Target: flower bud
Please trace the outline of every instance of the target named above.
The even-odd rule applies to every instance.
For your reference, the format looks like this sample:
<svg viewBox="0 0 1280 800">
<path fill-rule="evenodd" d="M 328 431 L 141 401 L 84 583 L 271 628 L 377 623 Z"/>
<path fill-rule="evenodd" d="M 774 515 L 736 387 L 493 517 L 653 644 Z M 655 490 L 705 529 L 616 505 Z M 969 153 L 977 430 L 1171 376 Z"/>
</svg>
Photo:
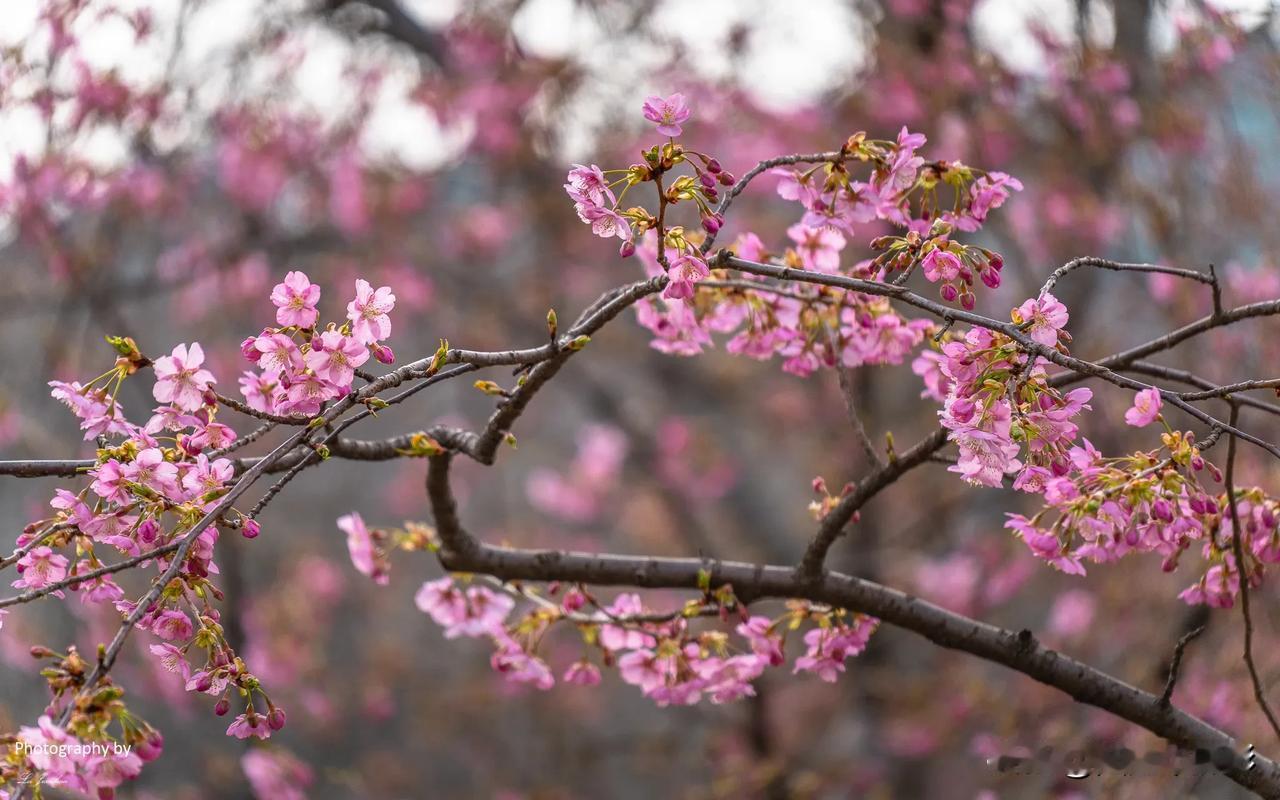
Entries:
<svg viewBox="0 0 1280 800">
<path fill-rule="evenodd" d="M 710 173 L 699 173 L 699 181 L 702 186 L 706 188 L 712 188 L 717 184 L 715 179 Z"/>
<path fill-rule="evenodd" d="M 253 363 L 258 363 L 262 353 L 255 347 L 256 337 L 250 336 L 243 340 L 240 346 L 240 350 L 245 359 Z"/>
<path fill-rule="evenodd" d="M 945 283 L 940 288 L 940 296 L 947 302 L 955 302 L 958 296 L 958 291 L 954 285 L 949 283 Z"/>
<path fill-rule="evenodd" d="M 384 364 L 392 364 L 394 361 L 394 354 L 391 348 L 380 343 L 374 343 L 371 347 L 374 356 L 377 361 Z"/>
<path fill-rule="evenodd" d="M 988 287 L 992 289 L 997 289 L 1001 284 L 1001 277 L 1000 272 L 995 269 L 987 269 L 982 271 L 981 276 L 983 283 Z"/>
<path fill-rule="evenodd" d="M 217 703 L 214 708 L 215 715 L 220 716 L 224 716 L 230 711 L 230 702 L 226 697 L 222 697 Z"/>
<path fill-rule="evenodd" d="M 711 234 L 714 234 L 718 232 L 720 228 L 720 223 L 712 216 L 702 217 L 701 224 L 704 230 Z"/>
<path fill-rule="evenodd" d="M 255 519 L 246 519 L 243 524 L 242 529 L 242 534 L 245 539 L 255 539 L 260 533 L 260 525 Z"/>
<path fill-rule="evenodd" d="M 976 297 L 972 292 L 966 291 L 960 294 L 960 304 L 964 310 L 971 311 L 976 307 Z"/>
<path fill-rule="evenodd" d="M 273 707 L 269 712 L 267 716 L 267 722 L 272 731 L 279 731 L 285 726 L 286 720 L 285 712 L 280 707 Z"/>
<path fill-rule="evenodd" d="M 620 248 L 620 256 L 624 258 L 632 256 L 636 251 L 636 247 L 633 241 L 629 240 L 623 242 Z"/>
<path fill-rule="evenodd" d="M 162 734 L 158 731 L 153 730 L 143 739 L 134 746 L 134 752 L 144 761 L 154 761 L 162 754 L 164 741 Z"/>
<path fill-rule="evenodd" d="M 725 171 L 718 174 L 717 178 L 721 185 L 727 186 L 731 186 L 736 183 L 736 178 L 729 172 Z"/>
<path fill-rule="evenodd" d="M 581 609 L 586 603 L 586 598 L 583 592 L 575 587 L 566 592 L 562 605 L 565 611 L 572 613 Z"/>
<path fill-rule="evenodd" d="M 137 540 L 146 544 L 152 544 L 158 537 L 160 530 L 160 524 L 153 519 L 146 519 L 138 526 L 137 533 Z"/>
<path fill-rule="evenodd" d="M 206 672 L 199 675 L 194 685 L 197 692 L 204 692 L 209 690 L 213 684 L 211 676 Z"/>
<path fill-rule="evenodd" d="M 711 158 L 706 165 L 706 170 L 713 175 L 718 174 L 722 172 L 722 167 L 717 159 Z"/>
</svg>

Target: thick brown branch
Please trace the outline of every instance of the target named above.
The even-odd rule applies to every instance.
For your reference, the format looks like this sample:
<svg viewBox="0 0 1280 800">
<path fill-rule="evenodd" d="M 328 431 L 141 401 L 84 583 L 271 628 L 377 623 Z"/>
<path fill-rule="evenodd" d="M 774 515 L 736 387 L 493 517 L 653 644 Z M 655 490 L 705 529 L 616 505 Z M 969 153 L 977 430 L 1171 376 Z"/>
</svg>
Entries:
<svg viewBox="0 0 1280 800">
<path fill-rule="evenodd" d="M 505 548 L 481 545 L 462 530 L 448 484 L 447 459 L 432 459 L 428 480 L 429 496 L 442 542 L 446 543 L 439 556 L 448 570 L 489 575 L 505 580 L 559 581 L 630 587 L 697 589 L 709 573 L 712 586 L 729 585 L 742 603 L 769 598 L 801 598 L 872 615 L 883 621 L 914 632 L 942 647 L 964 651 L 1011 668 L 1070 695 L 1076 701 L 1097 707 L 1140 726 L 1180 747 L 1232 752 L 1230 763 L 1221 768 L 1233 781 L 1268 796 L 1280 796 L 1280 769 L 1272 760 L 1256 755 L 1249 764 L 1231 736 L 1135 687 L 1079 661 L 1043 647 L 1026 631 L 1018 633 L 971 619 L 881 585 L 847 575 L 829 572 L 811 580 L 786 567 L 685 558 L 664 558 Z"/>
</svg>

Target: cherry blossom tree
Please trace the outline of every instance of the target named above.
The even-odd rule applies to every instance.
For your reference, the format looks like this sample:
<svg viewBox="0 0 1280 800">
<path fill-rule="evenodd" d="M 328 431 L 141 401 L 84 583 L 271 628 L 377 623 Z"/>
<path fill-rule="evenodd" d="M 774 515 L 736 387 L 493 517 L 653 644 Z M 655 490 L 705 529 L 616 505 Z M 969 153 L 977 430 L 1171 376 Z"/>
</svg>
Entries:
<svg viewBox="0 0 1280 800">
<path fill-rule="evenodd" d="M 1078 728 L 1113 749 L 1067 761 L 1119 781 L 1136 745 L 1177 749 L 1236 787 L 1280 797 L 1266 614 L 1280 557 L 1280 498 L 1274 492 L 1272 338 L 1280 291 L 1274 268 L 1211 250 L 1241 227 L 1267 253 L 1266 181 L 1238 172 L 1269 157 L 1211 114 L 1233 104 L 1234 83 L 1275 65 L 1269 19 L 1194 4 L 1165 20 L 1153 4 L 1077 4 L 1074 32 L 1031 29 L 1038 69 L 1027 73 L 978 46 L 983 10 L 966 1 L 842 5 L 874 62 L 850 94 L 828 89 L 810 108 L 770 110 L 740 82 L 700 72 L 697 23 L 662 7 L 635 12 L 605 4 L 581 13 L 609 31 L 592 45 L 651 56 L 633 79 L 622 56 L 592 71 L 587 53 L 537 54 L 520 47 L 522 5 L 492 4 L 433 26 L 393 1 L 272 4 L 209 66 L 189 39 L 218 7 L 49 0 L 0 61 L 0 105 L 14 131 L 39 131 L 37 147 L 14 155 L 0 193 L 14 269 L 10 344 L 43 388 L 4 407 L 5 429 L 56 428 L 75 437 L 6 433 L 0 471 L 16 489 L 11 594 L 0 599 L 6 636 L 55 605 L 83 620 L 75 634 L 42 623 L 15 679 L 42 690 L 39 712 L 10 726 L 0 788 L 6 799 L 56 793 L 109 798 L 203 741 L 154 719 L 157 698 L 218 719 L 217 738 L 246 741 L 237 765 L 258 797 L 306 797 L 330 780 L 293 751 L 335 719 L 352 740 L 364 723 L 334 708 L 357 696 L 369 725 L 398 711 L 376 669 L 327 685 L 378 623 L 451 659 L 485 656 L 494 725 L 516 704 L 571 696 L 605 714 L 639 694 L 668 725 L 679 707 L 747 707 L 742 761 L 751 771 L 721 793 L 788 797 L 809 785 L 925 792 L 909 760 L 967 754 L 992 781 L 1031 755 L 1083 707 L 1099 710 Z M 823 760 L 779 745 L 777 692 L 804 691 L 820 706 L 852 682 L 879 755 L 820 780 L 807 773 Z M 912 681 L 895 662 L 895 629 L 969 658 L 957 670 Z M 588 154 L 571 159 L 574 115 L 617 81 L 626 86 Z M 327 648 L 348 580 L 375 598 L 407 588 Z M 297 79 L 338 58 L 324 106 L 299 104 Z M 427 154 L 378 139 L 412 118 L 435 144 Z M 524 472 L 522 510 L 508 513 L 498 477 L 515 460 Z M 94 49 L 113 35 L 137 50 L 122 65 L 102 66 Z M 1136 785 L 1159 797 L 1180 779 L 1168 764 Z M 731 62 L 750 56 L 746 21 L 725 32 Z M 885 541 L 914 512 L 929 537 Z M 318 538 L 347 551 L 340 569 L 311 549 Z M 42 360 L 32 310 L 53 315 Z M 633 514 L 640 536 L 603 536 Z M 1243 206 L 1237 215 L 1203 211 L 1218 200 Z M 1068 797 L 1057 765 L 1044 789 Z"/>
</svg>

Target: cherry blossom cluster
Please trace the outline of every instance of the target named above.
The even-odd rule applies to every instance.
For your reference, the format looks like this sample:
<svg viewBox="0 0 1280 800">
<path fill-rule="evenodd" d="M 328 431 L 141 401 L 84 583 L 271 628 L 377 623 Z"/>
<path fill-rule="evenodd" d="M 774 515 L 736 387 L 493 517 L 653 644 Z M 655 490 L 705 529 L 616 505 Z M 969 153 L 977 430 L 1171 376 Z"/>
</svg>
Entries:
<svg viewBox="0 0 1280 800">
<path fill-rule="evenodd" d="M 1206 568 L 1203 577 L 1179 596 L 1186 602 L 1230 607 L 1239 589 L 1240 573 L 1233 551 L 1233 526 L 1226 492 L 1204 489 L 1201 475 L 1221 483 L 1221 472 L 1203 458 L 1192 433 L 1165 428 L 1160 449 L 1114 458 L 1103 457 L 1088 440 L 1080 437 L 1075 418 L 1090 407 L 1091 391 L 1083 387 L 1062 394 L 1047 381 L 1043 358 L 1031 358 L 1012 338 L 986 328 L 972 328 L 964 337 L 949 339 L 938 352 L 925 351 L 913 363 L 913 369 L 925 379 L 924 394 L 944 403 L 939 416 L 960 453 L 956 464 L 949 468 L 974 485 L 1000 486 L 1010 479 L 1014 489 L 1043 496 L 1045 508 L 1033 517 L 1010 513 L 1005 526 L 1018 535 L 1035 555 L 1065 573 L 1084 574 L 1083 561 L 1110 562 L 1135 551 L 1161 554 L 1165 571 L 1176 570 L 1182 553 L 1199 541 Z M 1258 488 L 1240 491 L 1236 499 L 1248 580 L 1260 583 L 1264 564 L 1280 561 L 1280 527 L 1276 516 L 1278 503 Z M 1015 308 L 1011 318 L 1036 343 L 1053 348 L 1070 339 L 1064 330 L 1069 311 L 1049 293 Z M 1138 392 L 1124 416 L 1126 423 L 1141 428 L 1163 418 L 1161 391 L 1152 387 Z"/>
<path fill-rule="evenodd" d="M 140 774 L 144 762 L 159 758 L 164 743 L 161 735 L 145 723 L 130 716 L 122 707 L 117 711 L 122 732 L 118 737 L 106 734 L 105 728 L 83 731 L 84 736 L 59 725 L 49 715 L 42 715 L 35 726 L 20 727 L 7 759 L 0 766 L 0 780 L 15 781 L 28 769 L 40 770 L 44 784 L 50 787 L 106 800 L 114 798 L 117 787 Z M 113 718 L 107 715 L 104 720 L 109 723 Z M 119 690 L 105 689 L 101 694 Z"/>
<path fill-rule="evenodd" d="M 987 328 L 974 327 L 962 338 L 953 338 L 942 346 L 942 354 L 926 353 L 917 358 L 913 366 L 925 379 L 926 393 L 945 403 L 939 417 L 959 449 L 959 461 L 950 469 L 974 485 L 1001 486 L 1006 474 L 1016 474 L 1015 488 L 1035 492 L 1049 476 L 1064 471 L 1069 461 L 1067 454 L 1079 431 L 1072 419 L 1088 406 L 1093 391 L 1083 387 L 1063 394 L 1048 384 L 1044 369 L 1045 359 L 1029 357 L 1014 339 Z M 1057 347 L 1070 314 L 1050 293 L 1025 302 L 1010 315 L 1030 339 L 1047 347 Z"/>
<path fill-rule="evenodd" d="M 719 196 L 717 186 L 734 184 L 715 159 L 672 141 L 645 152 L 645 163 L 612 172 L 581 164 L 570 171 L 565 187 L 580 216 L 599 236 L 623 238 L 623 255 L 638 254 L 647 273 L 670 279 L 661 298 L 648 298 L 636 305 L 640 323 L 656 335 L 651 345 L 664 352 L 690 356 L 712 345 L 712 333 L 732 333 L 727 350 L 761 360 L 781 355 L 785 371 L 804 376 L 825 365 L 900 364 L 934 327 L 928 321 L 903 319 L 884 298 L 807 286 L 781 292 L 763 283 L 758 287 L 726 284 L 727 270 L 712 270 L 703 256 L 706 235 L 716 235 L 725 220 L 712 206 Z M 905 277 L 919 267 L 929 281 L 939 283 L 943 299 L 973 308 L 975 281 L 997 288 L 1004 259 L 992 251 L 954 241 L 955 231 L 973 231 L 1022 184 L 1004 173 L 983 173 L 957 162 L 926 162 L 918 153 L 926 138 L 903 129 L 895 141 L 876 141 L 861 133 L 849 138 L 838 153 L 808 169 L 777 168 L 779 195 L 804 205 L 805 215 L 787 231 L 791 244 L 773 255 L 753 232 L 741 234 L 731 251 L 748 261 L 769 261 L 793 268 L 883 281 L 896 272 Z M 840 256 L 859 225 L 877 220 L 906 228 L 903 236 L 882 236 L 871 242 L 881 255 L 843 268 Z M 666 136 L 679 136 L 690 114 L 682 95 L 647 100 L 643 113 Z M 658 213 L 638 207 L 622 210 L 621 199 L 632 186 L 652 180 L 658 185 Z M 673 207 L 688 200 L 696 203 L 702 231 L 671 225 Z M 663 175 L 684 163 L 694 172 L 663 186 Z M 866 181 L 852 179 L 849 163 L 868 163 L 871 172 Z M 952 187 L 954 202 L 944 211 L 938 204 L 939 185 Z"/>
<path fill-rule="evenodd" d="M 845 668 L 845 661 L 863 650 L 879 622 L 875 618 L 800 602 L 791 602 L 786 613 L 777 618 L 749 614 L 726 589 L 705 591 L 702 599 L 689 601 L 680 611 L 661 615 L 646 607 L 638 595 L 625 592 L 604 606 L 583 587 L 549 586 L 548 597 L 512 590 L 508 593 L 448 576 L 424 584 L 414 597 L 418 607 L 444 629 L 445 638 L 488 638 L 495 644 L 490 665 L 508 681 L 546 690 L 555 686 L 555 671 L 537 653 L 548 630 L 558 622 L 576 627 L 586 650 L 581 658 L 564 668 L 561 678 L 565 683 L 592 686 L 601 682 L 601 667 L 616 669 L 623 682 L 635 686 L 659 706 L 696 704 L 705 697 L 716 705 L 756 694 L 752 684 L 766 669 L 786 664 L 786 637 L 808 623 L 813 626 L 802 635 L 804 652 L 794 660 L 793 673 L 808 672 L 832 683 Z M 738 616 L 731 632 L 719 629 L 695 630 L 695 620 L 706 615 L 717 616 L 723 624 Z M 528 611 L 513 616 L 518 598 L 530 600 Z"/>
<path fill-rule="evenodd" d="M 804 377 L 823 367 L 901 364 L 934 328 L 932 321 L 906 319 L 893 310 L 887 298 L 817 286 L 793 286 L 782 292 L 764 283 L 724 284 L 729 272 L 718 269 L 710 273 L 718 285 L 704 285 L 694 301 L 674 302 L 649 297 L 637 304 L 638 321 L 655 335 L 651 346 L 668 354 L 695 356 L 713 345 L 712 333 L 731 334 L 725 346 L 728 352 L 760 360 L 781 356 L 784 371 Z M 754 234 L 745 234 L 736 241 L 732 252 L 749 261 L 766 258 L 763 246 Z M 834 251 L 803 247 L 799 250 L 789 249 L 782 256 L 784 263 L 796 263 L 806 267 Z M 649 275 L 662 273 L 651 238 L 638 248 L 638 257 Z M 868 276 L 868 272 L 855 272 L 855 276 Z"/>
<path fill-rule="evenodd" d="M 364 279 L 356 280 L 356 297 L 348 303 L 346 320 L 342 324 L 330 323 L 322 330 L 317 327 L 321 289 L 299 271 L 292 271 L 272 290 L 271 301 L 276 307 L 276 327 L 264 328 L 259 335 L 245 339 L 240 347 L 244 357 L 258 367 L 257 371 L 246 371 L 240 379 L 241 391 L 251 409 L 271 414 L 313 416 L 325 402 L 345 396 L 350 390 L 357 370 L 372 356 L 386 365 L 394 361 L 393 351 L 382 342 L 391 334 L 390 312 L 394 309 L 396 298 L 389 286 L 375 289 Z"/>
<path fill-rule="evenodd" d="M 1005 526 L 1019 535 L 1034 553 L 1065 573 L 1084 574 L 1083 560 L 1108 563 L 1131 553 L 1154 552 L 1162 557 L 1162 570 L 1174 571 L 1186 551 L 1198 546 L 1204 564 L 1202 577 L 1178 596 L 1188 603 L 1231 608 L 1240 589 L 1241 567 L 1235 559 L 1233 514 L 1226 491 L 1206 487 L 1204 483 L 1222 483 L 1222 473 L 1203 457 L 1192 432 L 1174 431 L 1165 424 L 1160 448 L 1115 458 L 1103 457 L 1087 439 L 1069 451 L 1067 467 L 1044 479 L 1036 490 L 1044 496 L 1045 508 L 1031 518 L 1011 513 Z M 1265 565 L 1280 562 L 1280 503 L 1260 488 L 1237 488 L 1235 499 L 1243 567 L 1251 586 L 1262 582 Z M 1139 428 L 1159 420 L 1162 403 L 1157 389 L 1139 391 L 1124 419 Z"/>
<path fill-rule="evenodd" d="M 806 210 L 799 224 L 805 231 L 801 249 L 817 241 L 825 251 L 843 249 L 846 235 L 857 236 L 858 226 L 879 220 L 906 229 L 906 235 L 878 237 L 871 246 L 886 251 L 871 263 L 883 278 L 894 272 L 908 273 L 919 265 L 930 282 L 941 282 L 940 293 L 949 303 L 959 300 L 965 308 L 973 309 L 975 274 L 991 289 L 999 286 L 1003 259 L 989 250 L 960 244 L 951 238 L 955 230 L 970 232 L 980 229 L 990 211 L 1001 206 L 1013 190 L 1022 190 L 1019 180 L 1001 172 L 982 172 L 959 162 L 927 161 L 917 153 L 927 138 L 903 128 L 895 141 L 871 140 L 861 131 L 848 139 L 840 149 L 840 158 L 805 169 L 778 168 L 778 194 L 784 199 L 799 202 Z M 838 272 L 838 257 L 812 258 L 805 268 Z M 872 165 L 868 180 L 855 180 L 848 170 L 848 160 Z M 939 186 L 950 187 L 953 202 L 948 206 L 940 205 Z M 789 233 L 800 242 L 794 229 Z"/>
<path fill-rule="evenodd" d="M 54 513 L 28 525 L 18 540 L 14 561 L 19 576 L 13 585 L 31 596 L 77 594 L 83 603 L 110 603 L 125 618 L 139 610 L 115 581 L 101 551 L 109 549 L 166 572 L 176 547 L 229 490 L 235 466 L 221 454 L 237 446 L 236 432 L 217 420 L 221 399 L 200 343 L 178 344 L 168 355 L 150 360 L 131 338 L 110 337 L 118 357 L 110 370 L 87 383 L 52 381 L 52 396 L 72 410 L 87 438 L 98 441 L 96 463 L 86 472 L 87 485 L 79 490 L 57 489 L 50 503 Z M 260 368 L 242 380 L 248 409 L 270 415 L 315 415 L 325 403 L 349 393 L 357 368 L 371 356 L 388 364 L 393 358 L 386 344 L 395 295 L 359 279 L 344 322 L 318 329 L 320 288 L 295 270 L 271 291 L 277 326 L 245 340 L 241 351 Z M 227 729 L 228 736 L 266 738 L 284 726 L 286 717 L 227 641 L 215 603 L 223 595 L 210 579 L 220 573 L 213 556 L 221 525 L 239 529 L 246 538 L 258 537 L 261 527 L 250 515 L 234 511 L 199 531 L 176 574 L 140 616 L 135 626 L 160 640 L 147 648 L 165 670 L 178 675 L 186 690 L 216 697 L 214 712 L 219 716 L 231 713 L 233 702 L 241 709 Z M 16 779 L 31 772 L 48 785 L 107 797 L 121 780 L 137 775 L 141 762 L 158 755 L 162 740 L 148 725 L 132 716 L 120 700 L 122 693 L 104 679 L 98 687 L 85 687 L 88 670 L 74 650 L 64 655 L 39 647 L 38 657 L 55 660 L 45 671 L 53 698 L 39 729 L 22 729 L 19 741 L 122 743 L 136 748 L 123 758 L 45 758 L 32 749 L 11 749 L 7 777 Z M 159 402 L 144 425 L 131 422 L 118 398 L 122 384 L 147 368 L 153 371 L 152 397 Z M 373 548 L 361 552 L 354 536 L 352 554 L 371 576 L 379 577 Z M 108 735 L 107 726 L 114 721 L 124 729 L 120 738 Z M 53 722 L 65 713 L 66 725 Z"/>
</svg>

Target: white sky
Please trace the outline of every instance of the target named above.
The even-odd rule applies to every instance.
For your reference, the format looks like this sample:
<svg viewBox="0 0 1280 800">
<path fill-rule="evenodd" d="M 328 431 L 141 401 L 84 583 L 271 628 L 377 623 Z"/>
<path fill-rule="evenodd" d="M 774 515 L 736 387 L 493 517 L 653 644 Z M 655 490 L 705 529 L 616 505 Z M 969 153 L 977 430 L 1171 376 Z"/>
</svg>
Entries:
<svg viewBox="0 0 1280 800">
<path fill-rule="evenodd" d="M 668 34 L 698 54 L 690 63 L 708 78 L 726 77 L 732 68 L 722 46 L 735 25 L 750 23 L 752 32 L 738 77 L 765 105 L 780 108 L 807 103 L 863 67 L 864 53 L 851 46 L 864 23 L 837 0 L 779 3 L 766 0 L 661 0 L 657 18 L 680 21 Z M 513 30 L 522 47 L 533 53 L 572 58 L 588 66 L 614 71 L 622 101 L 668 87 L 642 86 L 647 57 L 661 58 L 631 47 L 621 61 L 591 17 L 572 0 L 529 0 L 513 21 Z M 428 167 L 441 160 L 468 135 L 466 129 L 442 130 L 430 114 L 404 100 L 417 68 L 406 55 L 387 80 L 376 103 L 365 146 L 372 158 L 392 154 L 411 166 Z M 1027 31 L 1030 24 L 1039 23 L 1065 39 L 1074 35 L 1074 0 L 982 0 L 975 15 L 980 41 L 1014 68 L 1033 72 L 1040 64 L 1040 48 Z M 224 54 L 249 31 L 257 30 L 264 5 L 260 0 L 206 0 L 192 19 L 180 63 L 186 75 L 211 76 L 199 89 L 209 103 L 228 90 Z M 306 33 L 305 55 L 286 91 L 291 101 L 324 115 L 340 103 L 333 93 L 350 48 L 342 38 L 318 24 Z M 97 26 L 84 41 L 86 58 L 97 67 L 116 67 L 128 82 L 148 82 L 163 73 L 171 43 L 160 37 L 140 48 L 123 20 Z M 41 128 L 29 113 L 0 110 L 0 181 L 9 174 L 12 160 L 18 153 L 37 154 L 42 144 Z M 31 36 L 40 0 L 1 0 L 5 8 L 0 28 L 0 46 L 23 43 Z M 462 0 L 403 0 L 406 7 L 426 23 L 441 26 L 459 12 Z M 85 152 L 98 163 L 113 163 L 124 156 L 121 144 L 108 134 L 86 140 Z M 179 4 L 116 0 L 121 8 L 157 6 L 156 31 L 166 32 Z M 1215 0 L 1212 5 L 1230 11 L 1260 13 L 1273 0 Z M 1090 35 L 1105 41 L 1111 34 L 1109 14 L 1095 1 L 1100 10 L 1091 21 Z M 589 148 L 589 125 L 565 145 L 571 152 Z M 1170 15 L 1190 6 L 1190 0 L 1172 0 Z M 1173 30 L 1167 14 L 1163 25 Z"/>
</svg>

